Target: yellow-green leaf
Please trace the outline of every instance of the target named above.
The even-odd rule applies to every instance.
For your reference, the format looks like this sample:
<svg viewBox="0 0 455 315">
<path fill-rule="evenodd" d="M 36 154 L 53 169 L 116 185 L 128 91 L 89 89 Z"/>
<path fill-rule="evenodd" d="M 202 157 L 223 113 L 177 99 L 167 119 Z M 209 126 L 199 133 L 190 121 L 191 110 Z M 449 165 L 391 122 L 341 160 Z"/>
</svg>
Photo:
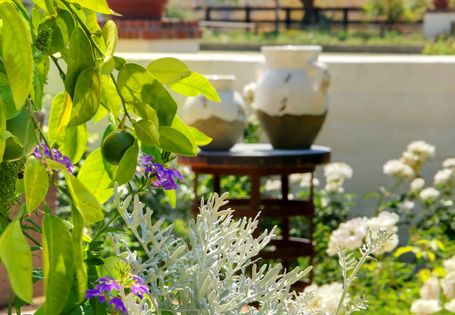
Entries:
<svg viewBox="0 0 455 315">
<path fill-rule="evenodd" d="M 67 127 L 64 131 L 61 136 L 57 141 L 60 146 L 60 151 L 65 155 L 71 159 L 73 163 L 77 163 L 82 157 L 85 152 L 86 148 L 87 140 L 87 130 L 86 125 L 77 125 L 79 126 Z"/>
<path fill-rule="evenodd" d="M 44 283 L 46 300 L 44 306 L 44 314 L 61 314 L 70 294 L 73 280 L 74 267 L 72 243 L 70 234 L 64 222 L 59 218 L 53 215 L 47 214 L 43 220 L 43 261 Z"/>
<path fill-rule="evenodd" d="M 34 157 L 29 157 L 26 162 L 25 166 L 24 177 L 24 185 L 26 202 L 26 206 L 28 213 L 30 213 L 37 208 L 40 204 L 45 198 L 47 194 L 49 186 L 48 179 L 48 174 L 45 168 L 42 164 L 40 160 Z"/>
<path fill-rule="evenodd" d="M 99 73 L 92 69 L 84 69 L 79 76 L 76 82 L 73 106 L 72 118 L 69 124 L 71 126 L 76 126 L 84 123 L 90 120 L 97 112 L 100 104 L 101 92 L 101 82 Z"/>
<path fill-rule="evenodd" d="M 77 294 L 78 295 L 77 302 L 81 303 L 84 301 L 87 288 L 88 277 L 87 268 L 84 259 L 84 250 L 82 237 L 83 233 L 83 219 L 79 212 L 72 206 L 72 219 L 73 223 L 72 240 L 73 253 L 75 272 L 76 276 Z"/>
<path fill-rule="evenodd" d="M 78 174 L 78 178 L 96 198 L 102 204 L 108 200 L 112 195 L 113 190 L 110 186 L 112 181 L 109 175 L 109 173 L 106 169 L 107 165 L 103 161 L 102 153 L 100 148 L 98 148 L 89 155 L 86 159 Z"/>
<path fill-rule="evenodd" d="M 176 191 L 174 190 L 164 190 L 164 192 L 166 196 L 171 207 L 174 208 L 176 207 Z"/>
<path fill-rule="evenodd" d="M 192 71 L 187 67 L 185 63 L 175 58 L 161 58 L 151 62 L 147 67 L 147 70 L 154 76 L 163 84 L 173 84 L 191 75 Z"/>
<path fill-rule="evenodd" d="M 91 0 L 68 0 L 69 3 L 77 4 L 84 8 L 90 9 L 90 10 L 101 13 L 110 15 L 112 14 L 119 15 L 110 9 L 106 1 L 107 0 L 95 0 L 97 1 Z"/>
<path fill-rule="evenodd" d="M 19 13 L 14 5 L 7 1 L 0 3 L 0 17 L 3 21 L 2 34 L 2 59 L 11 88 L 15 106 L 19 111 L 22 107 L 32 88 L 33 76 L 33 65 L 32 42 L 29 27 Z"/>
<path fill-rule="evenodd" d="M 10 223 L 6 228 L 0 237 L 0 259 L 7 271 L 9 280 L 15 294 L 28 303 L 32 303 L 32 256 L 30 247 L 22 232 L 19 221 L 16 220 Z"/>
<path fill-rule="evenodd" d="M 124 184 L 130 181 L 134 176 L 136 170 L 138 155 L 138 146 L 136 141 L 125 153 L 122 158 L 117 168 L 114 181 L 115 181 L 120 185 Z"/>
<path fill-rule="evenodd" d="M 103 219 L 103 210 L 100 204 L 97 199 L 85 186 L 79 179 L 70 174 L 66 174 L 65 178 L 73 200 L 76 207 L 79 211 L 86 225 L 90 225 Z"/>
<path fill-rule="evenodd" d="M 196 72 L 192 72 L 190 76 L 186 77 L 175 83 L 170 86 L 172 90 L 180 94 L 187 96 L 196 96 L 201 94 L 205 96 L 209 100 L 216 102 L 222 102 L 216 90 L 205 77 L 200 74 Z"/>
<path fill-rule="evenodd" d="M 159 145 L 159 138 L 160 136 L 158 130 L 158 126 L 154 123 L 151 121 L 146 119 L 142 119 L 138 121 L 133 123 L 134 129 L 138 138 L 140 139 L 142 143 L 148 146 L 155 146 Z"/>
</svg>

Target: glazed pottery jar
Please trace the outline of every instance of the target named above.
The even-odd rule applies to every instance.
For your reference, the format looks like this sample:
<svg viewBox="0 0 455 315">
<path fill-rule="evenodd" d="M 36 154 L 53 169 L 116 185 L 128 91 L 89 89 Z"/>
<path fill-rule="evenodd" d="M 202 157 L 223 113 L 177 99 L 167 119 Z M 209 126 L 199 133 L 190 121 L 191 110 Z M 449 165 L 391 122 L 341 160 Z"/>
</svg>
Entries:
<svg viewBox="0 0 455 315">
<path fill-rule="evenodd" d="M 259 120 L 274 149 L 299 149 L 310 148 L 324 123 L 328 107 L 328 96 L 329 76 L 327 68 L 317 61 L 318 57 L 322 50 L 320 46 L 268 46 L 261 48 L 265 58 L 265 71 L 258 81 L 255 96 L 254 107 Z"/>
<path fill-rule="evenodd" d="M 200 130 L 212 138 L 214 140 L 208 145 L 201 148 L 204 150 L 229 150 L 239 139 L 243 133 L 246 126 L 246 109 L 245 104 L 240 94 L 234 91 L 233 86 L 235 80 L 235 76 L 206 76 L 217 91 L 221 99 L 220 103 L 210 101 L 201 95 L 187 99 L 180 113 L 183 120 L 190 125 Z"/>
</svg>

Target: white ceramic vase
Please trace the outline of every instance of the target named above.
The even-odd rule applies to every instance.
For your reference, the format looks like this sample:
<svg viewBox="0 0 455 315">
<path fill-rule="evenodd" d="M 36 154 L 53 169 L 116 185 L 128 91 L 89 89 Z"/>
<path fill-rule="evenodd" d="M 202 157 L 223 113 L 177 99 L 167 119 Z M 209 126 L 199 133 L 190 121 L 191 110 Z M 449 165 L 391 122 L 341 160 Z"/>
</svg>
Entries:
<svg viewBox="0 0 455 315">
<path fill-rule="evenodd" d="M 189 97 L 186 101 L 180 113 L 183 120 L 188 124 L 202 131 L 214 140 L 206 146 L 202 147 L 203 150 L 228 150 L 235 145 L 243 133 L 246 126 L 247 119 L 246 114 L 246 107 L 244 101 L 239 93 L 234 90 L 233 85 L 235 81 L 235 76 L 227 75 L 209 75 L 207 78 L 217 91 L 221 99 L 220 103 L 210 101 L 201 95 L 194 97 Z"/>
<path fill-rule="evenodd" d="M 322 50 L 320 46 L 266 46 L 261 49 L 265 57 L 265 70 L 258 81 L 255 96 L 254 108 L 261 124 L 273 147 L 277 149 L 302 149 L 311 147 L 323 124 L 328 110 L 328 97 L 329 75 L 326 66 L 317 61 L 318 57 Z"/>
</svg>

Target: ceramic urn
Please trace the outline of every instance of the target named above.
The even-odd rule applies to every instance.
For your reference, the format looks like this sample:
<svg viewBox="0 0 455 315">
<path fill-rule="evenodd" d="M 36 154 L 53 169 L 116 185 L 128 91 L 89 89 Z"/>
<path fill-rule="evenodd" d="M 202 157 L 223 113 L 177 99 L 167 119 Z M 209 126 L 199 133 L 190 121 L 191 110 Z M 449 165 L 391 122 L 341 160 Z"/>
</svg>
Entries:
<svg viewBox="0 0 455 315">
<path fill-rule="evenodd" d="M 257 83 L 254 106 L 258 118 L 270 142 L 275 149 L 301 149 L 310 148 L 324 123 L 328 108 L 328 97 L 329 75 L 326 66 L 318 62 L 318 57 L 322 50 L 320 46 L 266 46 L 261 49 L 265 57 L 265 70 Z"/>
<path fill-rule="evenodd" d="M 188 98 L 185 103 L 180 113 L 184 121 L 190 125 L 202 131 L 213 139 L 211 143 L 201 148 L 204 150 L 228 150 L 235 145 L 243 134 L 247 121 L 245 104 L 240 94 L 234 90 L 233 86 L 235 81 L 235 76 L 219 75 L 209 75 L 207 78 L 217 91 L 221 99 L 220 103 L 207 100 L 203 95 Z"/>
</svg>

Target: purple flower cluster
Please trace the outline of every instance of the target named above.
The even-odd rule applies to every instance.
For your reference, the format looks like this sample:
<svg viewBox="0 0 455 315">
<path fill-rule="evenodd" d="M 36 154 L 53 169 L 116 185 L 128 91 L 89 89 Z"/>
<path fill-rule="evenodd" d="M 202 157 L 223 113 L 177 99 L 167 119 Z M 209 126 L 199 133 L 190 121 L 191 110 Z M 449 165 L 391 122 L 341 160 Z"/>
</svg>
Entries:
<svg viewBox="0 0 455 315">
<path fill-rule="evenodd" d="M 100 303 L 106 302 L 114 307 L 114 309 L 126 314 L 127 310 L 122 300 L 118 295 L 122 287 L 118 281 L 111 277 L 103 277 L 99 279 L 98 278 L 97 283 L 93 289 L 88 289 L 86 292 L 86 299 L 97 297 Z M 132 294 L 138 298 L 143 299 L 144 295 L 150 292 L 148 287 L 144 284 L 144 280 L 137 276 L 133 276 L 131 283 L 124 287 L 126 289 L 130 289 Z"/>
<path fill-rule="evenodd" d="M 159 187 L 165 190 L 172 190 L 177 189 L 177 185 L 176 180 L 183 180 L 183 176 L 179 171 L 172 169 L 165 168 L 162 164 L 154 163 L 152 157 L 148 155 L 143 155 L 141 159 L 141 163 L 143 167 L 146 174 L 154 174 L 156 178 L 154 179 L 153 184 L 155 187 Z"/>
<path fill-rule="evenodd" d="M 51 152 L 44 142 L 40 144 L 42 145 L 37 145 L 33 153 L 33 155 L 37 158 L 42 158 L 41 149 L 42 149 L 43 154 L 48 158 L 53 158 L 55 161 L 65 165 L 65 166 L 70 174 L 74 173 L 75 168 L 71 160 L 66 156 L 56 149 L 52 149 L 52 154 L 51 156 Z"/>
</svg>

